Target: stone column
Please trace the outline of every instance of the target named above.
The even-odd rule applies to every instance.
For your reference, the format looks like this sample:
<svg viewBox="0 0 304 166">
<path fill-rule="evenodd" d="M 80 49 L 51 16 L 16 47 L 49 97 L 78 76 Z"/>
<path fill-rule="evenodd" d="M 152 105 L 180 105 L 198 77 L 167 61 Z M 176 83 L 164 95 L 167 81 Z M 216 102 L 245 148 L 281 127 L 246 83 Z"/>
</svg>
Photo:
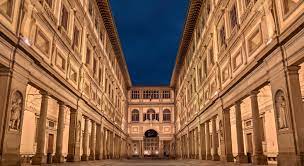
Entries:
<svg viewBox="0 0 304 166">
<path fill-rule="evenodd" d="M 116 135 L 114 131 L 113 130 L 111 137 L 112 135 L 112 139 L 111 143 L 112 147 L 111 145 L 112 151 L 112 155 L 111 153 L 112 158 L 116 159 L 114 158 L 116 158 L 115 153 L 115 146 L 116 148 L 115 143 L 115 139 Z"/>
<path fill-rule="evenodd" d="M 258 91 L 254 91 L 250 93 L 251 105 L 252 117 L 253 135 L 253 156 L 252 158 L 253 164 L 259 165 L 263 165 L 267 164 L 267 157 L 263 154 L 262 139 L 260 132 L 264 132 L 262 131 L 260 131 L 260 122 L 259 118 L 260 118 L 258 102 L 257 96 L 259 92 Z"/>
<path fill-rule="evenodd" d="M 221 160 L 220 159 L 220 156 L 218 154 L 218 141 L 217 137 L 216 122 L 216 117 L 215 115 L 212 119 L 212 147 L 213 151 L 212 160 L 217 161 Z"/>
<path fill-rule="evenodd" d="M 201 139 L 202 141 L 201 136 L 201 131 L 202 133 L 201 127 L 199 122 L 197 129 L 199 130 L 197 130 L 198 132 L 197 131 L 198 142 L 197 147 L 198 145 L 197 149 L 198 147 L 198 159 L 201 160 L 202 160 L 202 155 L 201 151 L 202 153 L 201 147 L 202 149 L 202 144 Z"/>
<path fill-rule="evenodd" d="M 190 149 L 191 151 L 190 145 L 191 147 L 190 142 L 189 131 L 188 131 L 186 136 L 186 140 L 185 140 L 187 147 L 186 145 L 187 150 L 186 154 L 187 152 L 187 159 L 191 158 L 190 157 Z"/>
<path fill-rule="evenodd" d="M 64 162 L 64 158 L 62 154 L 63 139 L 63 135 L 65 124 L 64 125 L 65 119 L 64 120 L 65 110 L 65 106 L 63 102 L 58 102 L 59 106 L 58 121 L 57 131 L 56 144 L 56 152 L 53 158 L 53 162 L 56 163 L 60 163 Z"/>
<path fill-rule="evenodd" d="M 223 115 L 223 121 L 224 143 L 224 147 L 223 145 L 224 150 L 222 150 L 223 154 L 221 154 L 221 160 L 230 162 L 234 162 L 234 158 L 232 152 L 232 145 L 231 130 L 230 113 L 230 109 L 224 109 L 222 113 Z"/>
<path fill-rule="evenodd" d="M 69 132 L 68 149 L 67 161 L 70 162 L 76 161 L 80 161 L 80 144 L 81 126 L 81 121 L 78 120 L 78 111 L 73 109 L 70 109 L 70 119 Z"/>
<path fill-rule="evenodd" d="M 242 122 L 241 111 L 241 101 L 239 101 L 235 103 L 235 109 L 236 127 L 236 133 L 237 141 L 238 153 L 236 158 L 236 162 L 239 163 L 246 163 L 248 162 L 248 158 L 247 157 L 244 153 L 244 149 L 243 132 Z"/>
<path fill-rule="evenodd" d="M 100 125 L 97 125 L 96 136 L 96 140 L 95 157 L 96 160 L 100 160 L 103 159 L 103 139 L 104 135 L 102 127 L 102 124 L 98 124 Z"/>
<path fill-rule="evenodd" d="M 95 160 L 95 151 L 96 147 L 95 145 L 96 141 L 95 143 L 96 131 L 96 124 L 92 119 L 91 121 L 91 125 L 92 123 L 91 127 L 91 131 L 90 144 L 90 154 L 89 159 L 91 160 Z"/>
<path fill-rule="evenodd" d="M 49 97 L 47 93 L 48 92 L 40 92 L 42 96 L 39 119 L 38 125 L 37 144 L 36 154 L 34 155 L 32 160 L 32 164 L 36 165 L 40 165 L 46 163 L 45 147 L 46 129 L 47 114 L 48 106 L 48 101 Z"/>
<path fill-rule="evenodd" d="M 204 123 L 200 125 L 201 129 L 201 156 L 202 160 L 206 160 L 206 129 L 205 125 L 206 127 L 205 123 Z"/>
<path fill-rule="evenodd" d="M 162 158 L 163 158 L 163 152 L 164 154 L 163 148 L 164 144 L 163 146 L 163 140 L 159 140 L 159 157 Z"/>
<path fill-rule="evenodd" d="M 82 147 L 83 145 L 83 153 L 81 157 L 82 162 L 83 161 L 87 161 L 88 159 L 88 145 L 89 137 L 88 139 L 89 135 L 89 118 L 85 116 L 85 118 L 84 116 L 85 122 L 84 131 L 82 145 L 83 143 Z"/>
<path fill-rule="evenodd" d="M 104 144 L 103 142 L 104 148 L 103 147 L 104 150 L 104 154 L 103 152 L 104 156 L 104 159 L 108 159 L 108 132 L 105 128 L 104 133 Z"/>
<path fill-rule="evenodd" d="M 210 131 L 209 122 L 211 121 L 207 120 L 209 121 L 206 121 L 205 126 L 206 124 L 205 128 L 206 126 L 206 136 L 205 134 L 206 142 L 206 159 L 208 160 L 212 160 L 211 150 L 210 137 Z"/>
<path fill-rule="evenodd" d="M 197 133 L 197 127 L 194 131 L 194 145 L 195 153 L 194 151 L 195 157 L 195 159 L 198 159 L 198 153 L 196 152 L 198 152 L 197 148 L 198 150 L 198 146 Z"/>
</svg>

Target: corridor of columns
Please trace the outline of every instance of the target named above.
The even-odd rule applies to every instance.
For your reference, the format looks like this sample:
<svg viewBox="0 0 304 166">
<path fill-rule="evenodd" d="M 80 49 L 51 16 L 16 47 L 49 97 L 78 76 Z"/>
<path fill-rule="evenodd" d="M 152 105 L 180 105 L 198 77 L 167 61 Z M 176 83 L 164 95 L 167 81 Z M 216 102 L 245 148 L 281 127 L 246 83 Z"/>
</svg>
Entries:
<svg viewBox="0 0 304 166">
<path fill-rule="evenodd" d="M 126 136 L 121 134 L 122 132 L 108 125 L 105 119 L 100 116 L 94 115 L 93 116 L 85 112 L 78 111 L 59 101 L 45 91 L 36 89 L 34 86 L 28 85 L 26 89 L 25 107 L 21 138 L 20 152 L 22 163 L 42 164 L 43 163 L 58 163 L 78 161 L 98 160 L 107 159 L 119 159 L 127 156 L 127 145 Z M 14 128 L 20 124 L 15 124 Z"/>
</svg>

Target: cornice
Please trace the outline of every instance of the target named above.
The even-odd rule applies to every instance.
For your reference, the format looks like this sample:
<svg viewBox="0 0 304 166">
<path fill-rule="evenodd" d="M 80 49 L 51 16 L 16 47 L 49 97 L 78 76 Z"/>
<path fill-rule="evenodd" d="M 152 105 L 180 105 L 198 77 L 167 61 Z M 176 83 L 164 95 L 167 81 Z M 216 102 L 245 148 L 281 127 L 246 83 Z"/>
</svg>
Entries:
<svg viewBox="0 0 304 166">
<path fill-rule="evenodd" d="M 204 0 L 190 0 L 189 3 L 188 12 L 184 27 L 184 29 L 180 43 L 177 56 L 175 65 L 171 78 L 170 86 L 173 87 L 175 87 L 177 79 L 178 76 L 180 71 L 183 64 L 184 59 L 186 55 L 193 36 L 193 33 L 195 29 L 198 18 L 200 14 L 201 8 L 203 1 Z"/>
<path fill-rule="evenodd" d="M 132 83 L 130 77 L 125 59 L 125 57 L 122 50 L 121 44 L 117 30 L 115 23 L 114 18 L 112 14 L 110 5 L 109 0 L 96 0 L 101 15 L 106 29 L 108 35 L 117 59 L 119 63 L 124 78 L 128 88 L 132 86 Z"/>
</svg>

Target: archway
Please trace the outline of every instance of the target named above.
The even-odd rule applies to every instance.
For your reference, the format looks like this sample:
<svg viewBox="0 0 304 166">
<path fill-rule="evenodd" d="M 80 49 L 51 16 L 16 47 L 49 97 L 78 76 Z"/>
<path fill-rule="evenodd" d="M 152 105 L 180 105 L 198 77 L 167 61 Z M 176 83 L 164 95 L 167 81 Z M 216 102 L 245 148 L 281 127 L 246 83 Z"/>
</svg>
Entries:
<svg viewBox="0 0 304 166">
<path fill-rule="evenodd" d="M 152 129 L 148 130 L 147 130 L 144 135 L 144 157 L 149 158 L 154 158 L 159 157 L 159 137 L 158 132 Z"/>
</svg>

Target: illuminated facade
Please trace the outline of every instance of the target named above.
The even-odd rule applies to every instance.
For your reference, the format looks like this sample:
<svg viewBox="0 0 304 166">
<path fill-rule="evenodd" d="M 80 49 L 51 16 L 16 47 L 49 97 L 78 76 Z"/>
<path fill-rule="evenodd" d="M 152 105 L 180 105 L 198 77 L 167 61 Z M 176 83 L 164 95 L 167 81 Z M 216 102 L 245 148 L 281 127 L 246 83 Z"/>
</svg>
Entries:
<svg viewBox="0 0 304 166">
<path fill-rule="evenodd" d="M 304 123 L 303 119 L 304 69 L 302 69 L 304 56 L 304 1 L 297 0 L 191 0 L 185 25 L 170 85 L 166 86 L 132 86 L 130 78 L 108 0 L 1 0 L 0 5 L 0 150 L 0 165 L 19 165 L 23 163 L 39 164 L 108 159 L 135 158 L 168 158 L 210 160 L 220 160 L 227 162 L 263 164 L 274 163 L 281 165 L 304 165 Z"/>
</svg>

